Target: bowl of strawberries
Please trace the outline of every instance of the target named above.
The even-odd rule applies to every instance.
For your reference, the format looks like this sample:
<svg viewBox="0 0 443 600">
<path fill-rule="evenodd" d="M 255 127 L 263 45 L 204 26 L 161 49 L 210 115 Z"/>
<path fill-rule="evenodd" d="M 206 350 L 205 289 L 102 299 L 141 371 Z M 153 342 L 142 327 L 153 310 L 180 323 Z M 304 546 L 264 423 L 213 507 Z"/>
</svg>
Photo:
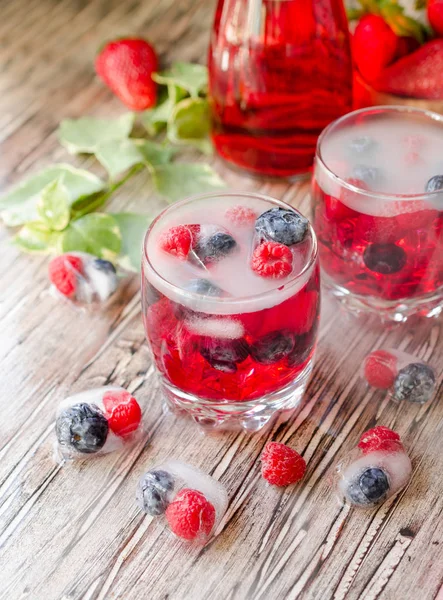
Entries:
<svg viewBox="0 0 443 600">
<path fill-rule="evenodd" d="M 402 5 L 396 0 L 359 0 L 361 7 L 348 9 L 352 32 L 352 47 L 355 70 L 354 85 L 354 100 L 355 108 L 375 105 L 404 104 L 432 110 L 443 114 L 443 0 L 417 0 L 414 6 Z"/>
</svg>

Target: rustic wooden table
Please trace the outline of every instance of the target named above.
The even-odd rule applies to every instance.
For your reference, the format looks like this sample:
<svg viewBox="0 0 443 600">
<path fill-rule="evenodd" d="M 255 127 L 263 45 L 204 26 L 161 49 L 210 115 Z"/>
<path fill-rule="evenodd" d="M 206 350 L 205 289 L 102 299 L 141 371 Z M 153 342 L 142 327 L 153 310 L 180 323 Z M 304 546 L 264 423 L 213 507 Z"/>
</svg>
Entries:
<svg viewBox="0 0 443 600">
<path fill-rule="evenodd" d="M 144 338 L 137 277 L 129 278 L 102 312 L 79 312 L 47 295 L 46 257 L 21 255 L 9 242 L 10 233 L 2 227 L 0 306 L 0 415 L 0 597 L 10 600 L 93 599 L 276 599 L 383 598 L 388 599 L 443 598 L 443 502 L 442 403 L 436 400 L 424 407 L 394 404 L 381 392 L 368 391 L 359 378 L 358 370 L 367 351 L 388 343 L 430 360 L 441 377 L 443 360 L 442 321 L 417 320 L 393 329 L 382 328 L 374 319 L 357 319 L 342 312 L 333 301 L 325 298 L 316 366 L 303 403 L 287 424 L 277 422 L 268 432 L 248 436 L 240 432 L 204 438 L 191 422 L 164 413 Z M 94 51 L 104 39 L 129 32 L 148 36 L 157 47 L 165 64 L 175 59 L 204 61 L 215 1 L 202 0 L 3 0 L 1 7 L 0 137 L 1 141 L 0 182 L 3 189 L 40 167 L 67 157 L 54 133 L 61 118 L 92 114 L 107 116 L 121 113 L 121 105 L 94 79 L 93 62 Z M 148 405 L 149 438 L 125 453 L 61 467 L 52 461 L 54 413 L 57 402 L 69 393 L 110 383 L 127 387 Z M 141 514 L 134 501 L 135 484 L 145 468 L 168 456 L 181 457 L 217 477 L 226 485 L 231 501 L 219 535 L 204 550 L 186 547 L 162 529 L 162 525 Z M 336 504 L 329 479 L 334 461 L 355 445 L 362 431 L 376 424 L 391 426 L 402 434 L 415 466 L 411 484 L 397 497 L 375 510 L 351 511 Z M 289 443 L 306 457 L 308 470 L 304 483 L 286 490 L 269 487 L 260 477 L 259 453 L 270 439 Z M 233 188 L 266 192 L 309 211 L 309 185 L 268 184 L 234 174 L 214 160 L 215 166 Z M 140 178 L 111 200 L 113 208 L 150 212 L 162 206 Z"/>
</svg>

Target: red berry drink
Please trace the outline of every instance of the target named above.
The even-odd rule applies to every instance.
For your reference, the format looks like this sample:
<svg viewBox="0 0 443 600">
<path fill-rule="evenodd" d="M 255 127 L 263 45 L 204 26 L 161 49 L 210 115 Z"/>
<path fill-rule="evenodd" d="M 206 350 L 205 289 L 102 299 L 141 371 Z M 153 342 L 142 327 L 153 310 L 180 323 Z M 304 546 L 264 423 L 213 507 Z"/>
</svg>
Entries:
<svg viewBox="0 0 443 600">
<path fill-rule="evenodd" d="M 326 125 L 352 109 L 352 70 L 347 21 L 341 0 L 219 0 L 213 30 L 209 55 L 210 94 L 213 119 L 213 140 L 218 153 L 225 159 L 255 174 L 282 177 L 288 177 L 307 172 L 312 166 L 318 136 Z"/>
<path fill-rule="evenodd" d="M 401 320 L 418 310 L 430 316 L 440 311 L 443 293 L 443 118 L 433 113 L 405 107 L 378 107 L 354 112 L 329 126 L 319 139 L 313 183 L 314 224 L 318 238 L 321 263 L 327 285 L 352 308 L 374 311 L 388 319 Z"/>
<path fill-rule="evenodd" d="M 196 197 L 170 207 L 155 220 L 145 238 L 143 266 L 143 312 L 147 338 L 160 375 L 163 391 L 169 404 L 186 410 L 202 425 L 208 428 L 242 427 L 249 430 L 260 429 L 277 410 L 293 408 L 300 400 L 311 368 L 319 317 L 319 275 L 315 236 L 307 219 L 286 204 L 261 195 L 227 193 Z"/>
</svg>

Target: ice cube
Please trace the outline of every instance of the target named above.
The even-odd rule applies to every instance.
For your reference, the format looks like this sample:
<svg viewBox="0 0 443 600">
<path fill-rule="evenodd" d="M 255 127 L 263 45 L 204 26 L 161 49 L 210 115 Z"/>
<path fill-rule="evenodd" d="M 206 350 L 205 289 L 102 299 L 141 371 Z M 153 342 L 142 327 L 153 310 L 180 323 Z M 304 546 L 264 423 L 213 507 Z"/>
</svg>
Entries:
<svg viewBox="0 0 443 600">
<path fill-rule="evenodd" d="M 205 542 L 215 531 L 227 509 L 228 497 L 224 486 L 219 482 L 196 467 L 177 460 L 170 459 L 163 463 L 152 468 L 140 478 L 137 489 L 136 498 L 138 504 L 143 511 L 152 516 L 164 515 L 165 523 L 177 537 L 190 541 Z"/>
<path fill-rule="evenodd" d="M 94 302 L 104 302 L 117 290 L 118 280 L 115 267 L 110 261 L 104 260 L 83 252 L 71 252 L 53 258 L 49 265 L 49 277 L 53 288 L 57 293 L 70 300 L 86 304 Z"/>
<path fill-rule="evenodd" d="M 140 407 L 135 398 L 123 388 L 114 386 L 107 386 L 99 388 L 91 389 L 67 398 L 60 402 L 56 415 L 56 433 L 57 439 L 56 456 L 62 459 L 86 458 L 119 450 L 125 446 L 137 440 L 142 431 L 141 421 L 142 415 Z"/>
<path fill-rule="evenodd" d="M 430 400 L 434 395 L 436 387 L 436 375 L 434 369 L 425 362 L 411 354 L 393 349 L 380 349 L 369 354 L 364 361 L 363 375 L 369 385 L 376 388 L 389 390 L 395 400 L 422 404 Z"/>
<path fill-rule="evenodd" d="M 244 333 L 244 327 L 240 321 L 226 317 L 212 318 L 203 318 L 195 317 L 187 320 L 185 324 L 188 330 L 193 333 L 201 336 L 225 339 L 237 339 L 243 337 Z"/>
<path fill-rule="evenodd" d="M 379 505 L 405 487 L 410 480 L 412 469 L 411 462 L 397 434 L 385 428 L 380 428 L 388 432 L 388 436 L 376 435 L 364 444 L 360 441 L 359 447 L 350 453 L 337 465 L 335 471 L 338 496 L 342 502 L 346 502 L 352 506 L 363 508 Z M 376 428 L 362 435 L 362 439 L 369 434 L 380 429 Z M 388 439 L 390 433 L 398 438 L 396 439 Z"/>
</svg>

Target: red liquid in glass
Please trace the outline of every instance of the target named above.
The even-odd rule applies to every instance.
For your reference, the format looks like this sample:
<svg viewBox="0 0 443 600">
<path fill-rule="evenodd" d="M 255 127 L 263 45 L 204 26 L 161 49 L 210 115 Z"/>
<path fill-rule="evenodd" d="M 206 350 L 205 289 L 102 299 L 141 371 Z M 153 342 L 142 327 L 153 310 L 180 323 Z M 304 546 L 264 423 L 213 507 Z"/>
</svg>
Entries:
<svg viewBox="0 0 443 600">
<path fill-rule="evenodd" d="M 311 169 L 318 135 L 326 125 L 352 109 L 352 70 L 347 21 L 341 0 L 219 0 L 209 55 L 210 90 L 213 119 L 213 141 L 218 152 L 222 157 L 251 172 L 273 176 L 291 176 Z"/>
<path fill-rule="evenodd" d="M 416 210 L 390 217 L 372 216 L 352 209 L 335 197 L 328 195 L 314 181 L 313 194 L 314 224 L 319 244 L 319 250 L 322 267 L 324 271 L 336 285 L 342 286 L 354 294 L 389 300 L 407 299 L 431 294 L 443 285 L 443 213 L 430 207 L 423 202 L 415 202 Z M 410 201 L 405 201 L 405 208 L 410 211 Z M 378 251 L 381 257 L 380 261 L 374 260 Z M 373 267 L 368 269 L 367 262 Z"/>
<path fill-rule="evenodd" d="M 235 340 L 222 340 L 192 333 L 185 323 L 194 316 L 205 319 L 214 316 L 220 319 L 224 317 L 194 312 L 172 301 L 159 293 L 145 280 L 143 287 L 143 304 L 145 312 L 145 329 L 158 369 L 169 381 L 180 389 L 202 398 L 214 400 L 243 401 L 253 400 L 280 389 L 292 382 L 308 363 L 314 351 L 319 317 L 319 272 L 316 266 L 310 279 L 304 287 L 287 300 L 270 308 L 255 312 L 231 315 L 227 318 L 242 322 L 245 332 L 243 338 Z M 244 359 L 225 367 L 221 364 L 216 369 L 203 357 L 206 348 L 228 343 L 237 344 Z M 275 335 L 282 336 L 288 344 L 283 351 L 286 356 L 269 363 L 263 352 L 264 344 L 269 344 Z"/>
</svg>

